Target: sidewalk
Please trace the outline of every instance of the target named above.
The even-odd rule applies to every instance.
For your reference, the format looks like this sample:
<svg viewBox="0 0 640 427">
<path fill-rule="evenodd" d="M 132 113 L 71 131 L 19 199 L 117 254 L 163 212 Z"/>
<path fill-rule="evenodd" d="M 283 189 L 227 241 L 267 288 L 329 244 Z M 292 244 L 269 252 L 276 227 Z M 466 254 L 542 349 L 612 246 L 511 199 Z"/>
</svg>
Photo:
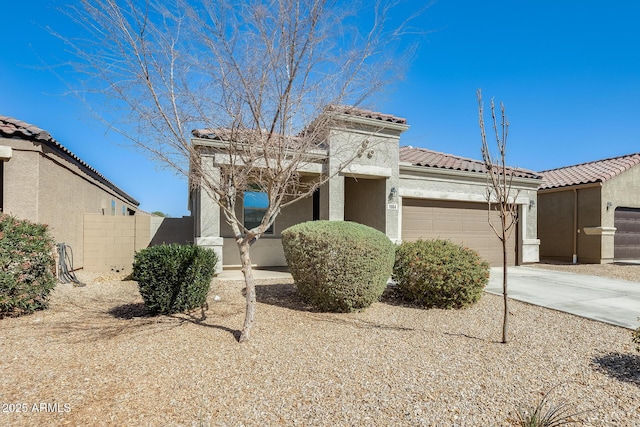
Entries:
<svg viewBox="0 0 640 427">
<path fill-rule="evenodd" d="M 631 329 L 637 329 L 640 325 L 640 283 L 607 278 L 519 266 L 508 268 L 508 296 L 513 299 L 569 313 L 607 323 Z M 493 294 L 502 295 L 502 268 L 492 268 L 489 284 L 485 290 Z"/>
<path fill-rule="evenodd" d="M 253 268 L 253 275 L 256 280 L 279 279 L 290 279 L 292 278 L 291 274 L 284 270 L 286 269 L 259 269 Z M 243 272 L 239 269 L 225 269 L 214 278 L 221 280 L 244 280 Z"/>
</svg>

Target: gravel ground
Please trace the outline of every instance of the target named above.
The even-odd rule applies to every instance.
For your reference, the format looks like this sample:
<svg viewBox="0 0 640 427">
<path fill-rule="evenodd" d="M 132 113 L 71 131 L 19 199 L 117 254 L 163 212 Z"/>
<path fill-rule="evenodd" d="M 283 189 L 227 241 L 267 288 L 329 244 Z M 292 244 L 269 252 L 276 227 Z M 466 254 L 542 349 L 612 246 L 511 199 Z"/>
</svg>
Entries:
<svg viewBox="0 0 640 427">
<path fill-rule="evenodd" d="M 50 309 L 27 317 L 0 319 L 0 404 L 0 425 L 7 426 L 193 426 L 511 426 L 516 409 L 531 407 L 554 387 L 549 399 L 556 404 L 565 400 L 575 412 L 588 411 L 574 418 L 583 426 L 640 426 L 640 354 L 634 351 L 629 330 L 513 301 L 510 314 L 510 344 L 500 344 L 501 298 L 487 294 L 472 308 L 457 311 L 425 310 L 400 305 L 388 298 L 360 313 L 330 314 L 311 312 L 297 299 L 292 283 L 283 281 L 261 281 L 258 291 L 257 323 L 251 342 L 240 344 L 234 339 L 244 317 L 243 282 L 214 280 L 207 312 L 146 318 L 136 284 L 116 276 L 79 275 L 88 285 L 82 289 L 62 284 L 54 291 Z"/>
<path fill-rule="evenodd" d="M 542 263 L 527 265 L 532 267 L 556 270 L 581 274 L 600 276 L 626 280 L 640 282 L 640 264 L 624 263 L 600 264 L 577 264 L 546 261 L 540 262 Z"/>
</svg>

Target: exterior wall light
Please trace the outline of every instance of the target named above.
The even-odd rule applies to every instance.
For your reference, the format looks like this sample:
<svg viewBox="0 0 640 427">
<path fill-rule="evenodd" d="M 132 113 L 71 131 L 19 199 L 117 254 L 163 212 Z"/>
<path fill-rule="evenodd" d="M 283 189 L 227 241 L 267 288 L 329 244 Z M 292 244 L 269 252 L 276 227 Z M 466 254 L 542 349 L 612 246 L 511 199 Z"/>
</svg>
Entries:
<svg viewBox="0 0 640 427">
<path fill-rule="evenodd" d="M 389 201 L 392 201 L 396 199 L 397 197 L 397 191 L 396 187 L 392 187 L 390 190 L 388 198 L 389 198 Z"/>
<path fill-rule="evenodd" d="M 535 207 L 536 205 L 536 203 L 534 199 L 531 199 L 529 202 L 529 208 L 531 209 Z"/>
<path fill-rule="evenodd" d="M 607 212 L 613 205 L 612 202 L 608 201 L 606 204 L 606 208 Z"/>
</svg>

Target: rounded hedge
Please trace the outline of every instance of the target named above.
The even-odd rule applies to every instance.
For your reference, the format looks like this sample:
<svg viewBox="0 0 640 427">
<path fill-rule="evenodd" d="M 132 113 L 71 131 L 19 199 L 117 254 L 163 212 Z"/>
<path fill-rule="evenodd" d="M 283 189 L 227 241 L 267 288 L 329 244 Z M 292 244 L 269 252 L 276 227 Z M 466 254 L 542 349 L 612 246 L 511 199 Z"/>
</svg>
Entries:
<svg viewBox="0 0 640 427">
<path fill-rule="evenodd" d="M 217 256 L 214 251 L 198 246 L 171 244 L 148 247 L 137 252 L 134 259 L 132 278 L 138 282 L 139 290 L 149 314 L 168 314 L 181 312 L 201 307 L 205 302 L 215 270 Z"/>
<path fill-rule="evenodd" d="M 446 240 L 420 240 L 412 242 L 404 242 L 396 249 L 396 258 L 393 271 L 393 277 L 397 284 L 397 291 L 400 296 L 411 302 L 424 307 L 448 308 L 461 308 L 477 302 L 480 298 L 489 278 L 489 264 L 485 261 L 474 251 Z"/>
<path fill-rule="evenodd" d="M 313 221 L 295 225 L 282 232 L 282 242 L 286 259 L 297 289 L 305 302 L 322 311 L 347 312 L 367 307 L 380 298 L 386 287 L 387 281 L 391 275 L 394 259 L 394 245 L 385 234 L 370 227 L 353 222 L 335 221 Z"/>
<path fill-rule="evenodd" d="M 48 232 L 46 225 L 38 224 L 24 220 L 20 220 L 5 214 L 0 214 L 0 317 L 17 316 L 32 313 L 37 310 L 45 309 L 48 305 L 48 295 L 58 282 L 55 276 L 55 261 L 53 253 L 54 241 Z"/>
</svg>

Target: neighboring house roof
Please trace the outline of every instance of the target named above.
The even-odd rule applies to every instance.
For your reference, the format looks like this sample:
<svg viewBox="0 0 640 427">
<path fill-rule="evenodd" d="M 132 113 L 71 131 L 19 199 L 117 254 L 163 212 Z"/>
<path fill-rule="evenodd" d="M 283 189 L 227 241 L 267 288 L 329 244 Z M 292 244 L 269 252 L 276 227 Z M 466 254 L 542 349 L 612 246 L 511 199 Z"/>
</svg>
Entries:
<svg viewBox="0 0 640 427">
<path fill-rule="evenodd" d="M 46 131 L 36 126 L 10 117 L 0 115 L 0 137 L 11 138 L 17 138 L 41 143 L 45 144 L 54 150 L 60 153 L 78 165 L 83 169 L 91 176 L 133 204 L 138 206 L 139 202 L 118 187 L 101 174 L 95 169 L 82 160 L 57 141 Z"/>
<path fill-rule="evenodd" d="M 400 147 L 399 156 L 399 161 L 409 163 L 414 166 L 419 166 L 460 171 L 482 173 L 486 173 L 487 169 L 482 161 L 462 157 L 421 148 L 417 148 L 409 146 Z M 507 170 L 515 177 L 535 179 L 539 179 L 542 177 L 535 172 L 529 170 L 518 168 L 507 167 Z"/>
<path fill-rule="evenodd" d="M 618 175 L 636 165 L 640 163 L 640 153 L 635 153 L 627 155 L 594 161 L 540 172 L 546 182 L 539 189 L 547 189 L 565 187 L 577 185 L 604 182 Z"/>
</svg>

